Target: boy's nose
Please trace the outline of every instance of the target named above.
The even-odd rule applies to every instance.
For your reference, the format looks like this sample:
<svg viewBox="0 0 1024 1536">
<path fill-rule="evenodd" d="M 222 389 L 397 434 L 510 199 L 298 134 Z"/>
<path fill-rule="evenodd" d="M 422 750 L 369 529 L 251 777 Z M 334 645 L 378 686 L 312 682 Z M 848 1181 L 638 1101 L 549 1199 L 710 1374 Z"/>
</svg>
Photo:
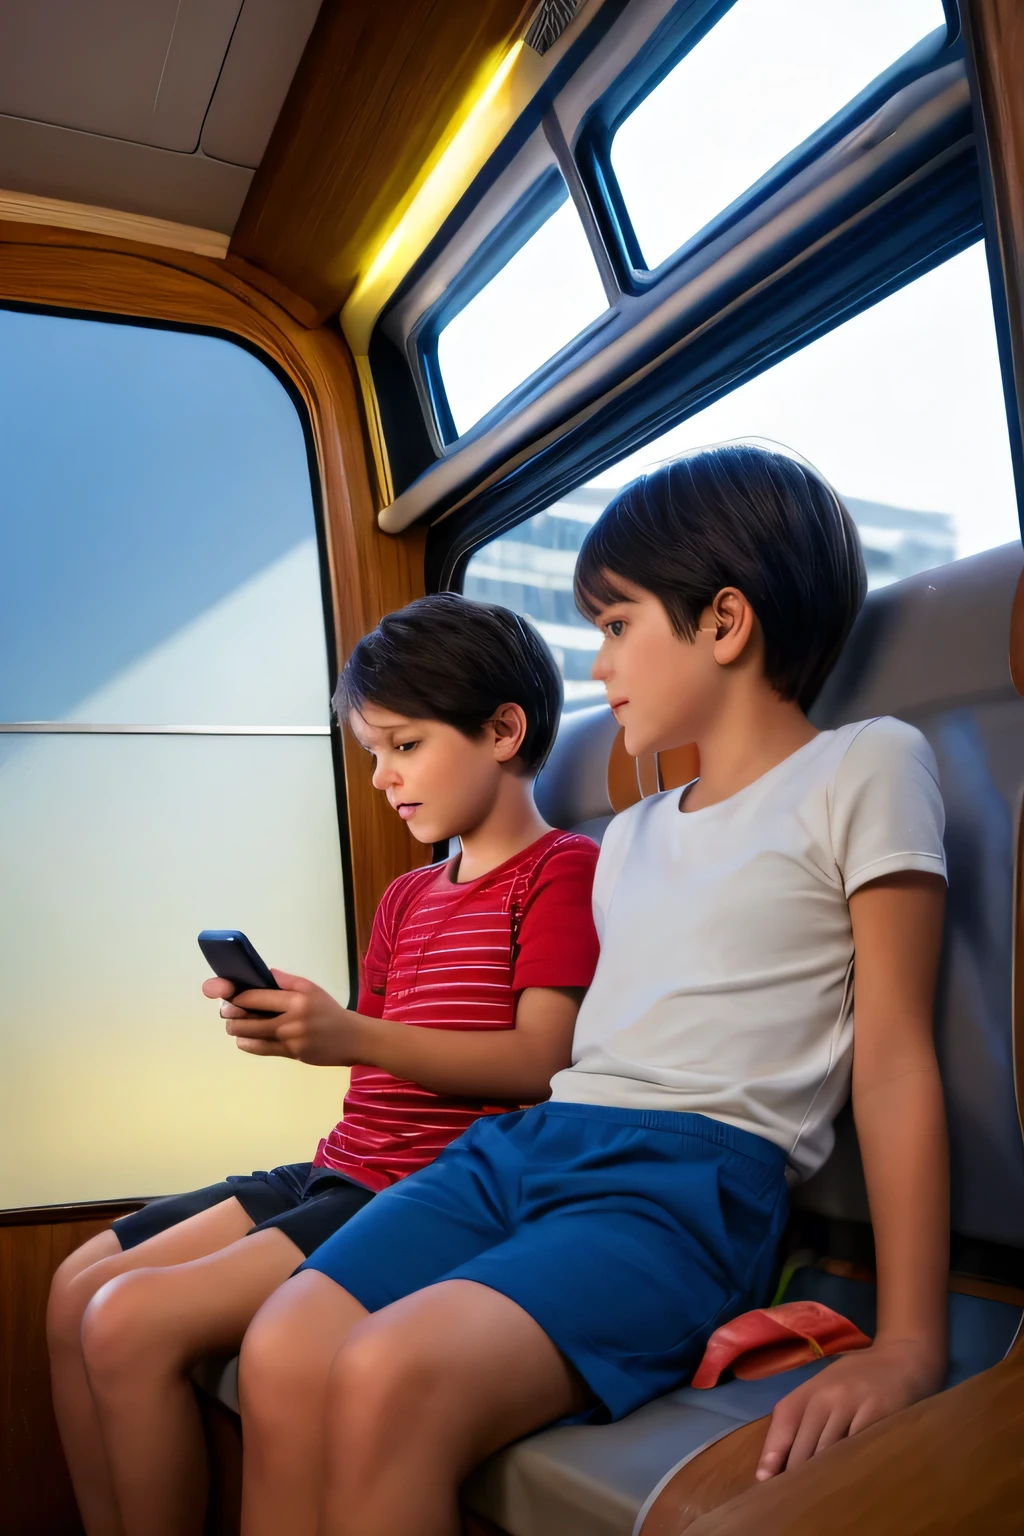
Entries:
<svg viewBox="0 0 1024 1536">
<path fill-rule="evenodd" d="M 375 789 L 382 790 L 401 784 L 401 777 L 393 767 L 378 761 L 374 769 L 372 777 L 372 784 Z"/>
<path fill-rule="evenodd" d="M 603 643 L 593 660 L 591 676 L 594 681 L 606 681 L 610 674 L 610 670 Z"/>
</svg>

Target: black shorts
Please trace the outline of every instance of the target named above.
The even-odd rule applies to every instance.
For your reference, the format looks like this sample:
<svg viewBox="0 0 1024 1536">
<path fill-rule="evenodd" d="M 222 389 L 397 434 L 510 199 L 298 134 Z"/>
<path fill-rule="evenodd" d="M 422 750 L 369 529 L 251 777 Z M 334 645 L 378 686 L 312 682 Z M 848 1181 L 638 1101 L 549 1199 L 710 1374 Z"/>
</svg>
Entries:
<svg viewBox="0 0 1024 1536">
<path fill-rule="evenodd" d="M 229 1176 L 225 1181 L 194 1191 L 153 1201 L 138 1211 L 114 1221 L 112 1229 L 124 1251 L 132 1248 L 197 1214 L 234 1197 L 255 1224 L 247 1234 L 278 1227 L 307 1257 L 372 1199 L 374 1192 L 334 1171 L 305 1164 L 283 1166 L 245 1176 Z"/>
</svg>

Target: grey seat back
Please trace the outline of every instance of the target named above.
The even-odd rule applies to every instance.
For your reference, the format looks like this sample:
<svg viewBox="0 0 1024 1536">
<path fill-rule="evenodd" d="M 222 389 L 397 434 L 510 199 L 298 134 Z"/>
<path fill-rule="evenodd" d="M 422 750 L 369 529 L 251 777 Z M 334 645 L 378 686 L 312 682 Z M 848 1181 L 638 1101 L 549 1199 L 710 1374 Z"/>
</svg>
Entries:
<svg viewBox="0 0 1024 1536">
<path fill-rule="evenodd" d="M 538 807 L 547 821 L 563 830 L 582 832 L 599 842 L 613 813 L 608 786 L 608 766 L 613 744 L 619 728 L 609 708 L 604 704 L 564 714 L 552 750 L 536 781 L 535 796 Z"/>
<path fill-rule="evenodd" d="M 822 728 L 884 714 L 898 716 L 922 730 L 936 754 L 947 820 L 945 840 L 949 879 L 946 927 L 936 1011 L 936 1037 L 950 1128 L 953 1232 L 1024 1248 L 1024 1148 L 1014 1086 L 1012 985 L 1014 958 L 1014 889 L 1017 839 L 1024 785 L 1024 701 L 1017 695 L 1009 674 L 1010 619 L 1024 554 L 1015 543 L 930 571 L 870 594 L 837 667 L 811 715 Z M 847 1112 L 837 1127 L 837 1146 L 830 1160 L 796 1195 L 797 1203 L 826 1216 L 866 1221 L 868 1213 L 852 1121 Z"/>
</svg>

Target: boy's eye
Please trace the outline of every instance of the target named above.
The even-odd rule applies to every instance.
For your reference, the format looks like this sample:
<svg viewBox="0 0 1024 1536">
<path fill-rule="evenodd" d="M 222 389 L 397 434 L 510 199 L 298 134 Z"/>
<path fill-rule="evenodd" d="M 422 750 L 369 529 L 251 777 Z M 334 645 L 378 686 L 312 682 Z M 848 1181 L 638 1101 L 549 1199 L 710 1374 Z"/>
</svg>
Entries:
<svg viewBox="0 0 1024 1536">
<path fill-rule="evenodd" d="M 607 633 L 616 638 L 620 638 L 624 630 L 624 620 L 614 620 L 606 623 L 604 627 Z"/>
<path fill-rule="evenodd" d="M 396 743 L 396 750 L 399 752 L 410 752 L 418 743 L 415 741 L 408 741 L 410 742 Z"/>
</svg>

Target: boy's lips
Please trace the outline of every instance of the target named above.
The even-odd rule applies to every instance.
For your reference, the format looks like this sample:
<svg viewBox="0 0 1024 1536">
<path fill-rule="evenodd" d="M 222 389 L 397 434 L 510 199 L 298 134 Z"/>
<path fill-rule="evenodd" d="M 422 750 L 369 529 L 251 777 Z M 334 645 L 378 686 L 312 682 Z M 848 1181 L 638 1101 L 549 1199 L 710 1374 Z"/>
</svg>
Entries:
<svg viewBox="0 0 1024 1536">
<path fill-rule="evenodd" d="M 609 701 L 610 707 L 613 713 L 625 705 L 629 702 L 627 698 L 619 698 L 614 700 Z"/>
<path fill-rule="evenodd" d="M 395 807 L 399 815 L 404 821 L 408 821 L 421 807 L 422 802 L 399 802 Z"/>
</svg>

